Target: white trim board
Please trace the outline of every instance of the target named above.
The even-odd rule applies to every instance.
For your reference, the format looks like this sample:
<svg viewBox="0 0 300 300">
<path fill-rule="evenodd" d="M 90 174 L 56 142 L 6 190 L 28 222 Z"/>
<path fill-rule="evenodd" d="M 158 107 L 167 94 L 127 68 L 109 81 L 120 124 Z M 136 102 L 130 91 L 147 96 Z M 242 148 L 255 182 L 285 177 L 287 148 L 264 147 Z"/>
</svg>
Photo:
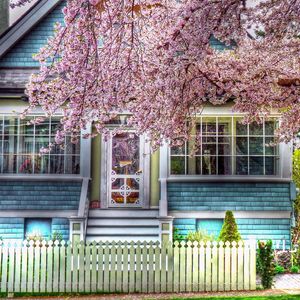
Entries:
<svg viewBox="0 0 300 300">
<path fill-rule="evenodd" d="M 238 219 L 290 219 L 291 215 L 291 212 L 287 211 L 233 211 L 234 217 Z M 190 218 L 195 219 L 193 218 L 202 219 L 224 219 L 225 215 L 225 211 L 185 211 L 187 212 L 179 211 L 169 211 L 169 216 L 171 216 L 175 218 Z"/>
<path fill-rule="evenodd" d="M 0 213 L 0 217 L 3 218 L 54 218 L 68 218 L 72 217 L 77 216 L 78 213 L 77 210 L 68 210 L 64 211 L 58 210 L 47 211 L 35 210 L 27 210 L 29 211 L 23 210 L 1 210 Z"/>
</svg>

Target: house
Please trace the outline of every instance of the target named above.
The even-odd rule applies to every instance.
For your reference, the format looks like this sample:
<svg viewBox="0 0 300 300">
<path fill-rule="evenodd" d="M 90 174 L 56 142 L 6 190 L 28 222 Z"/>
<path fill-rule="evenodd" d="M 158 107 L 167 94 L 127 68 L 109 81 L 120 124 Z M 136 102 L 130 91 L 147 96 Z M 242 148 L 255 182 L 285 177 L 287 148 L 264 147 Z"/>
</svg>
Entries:
<svg viewBox="0 0 300 300">
<path fill-rule="evenodd" d="M 52 34 L 54 21 L 62 21 L 63 0 L 40 0 L 22 18 L 3 33 L 0 38 L 0 236 L 4 239 L 22 239 L 37 232 L 48 239 L 54 233 L 60 233 L 64 239 L 77 240 L 168 240 L 172 238 L 173 227 L 177 228 L 179 234 L 185 235 L 190 231 L 203 229 L 218 236 L 226 210 L 233 210 L 243 239 L 270 239 L 290 243 L 290 230 L 292 219 L 292 204 L 295 197 L 295 189 L 291 179 L 291 145 L 285 144 L 271 146 L 277 124 L 277 114 L 260 124 L 243 125 L 239 122 L 242 116 L 232 112 L 231 104 L 220 106 L 207 106 L 197 120 L 194 131 L 201 134 L 198 150 L 192 158 L 188 151 L 196 144 L 193 138 L 182 147 L 170 149 L 167 144 L 152 154 L 144 138 L 129 132 L 120 133 L 106 142 L 99 136 L 92 140 L 82 139 L 78 145 L 71 144 L 68 136 L 64 148 L 56 147 L 47 155 L 39 156 L 39 149 L 51 141 L 59 124 L 59 114 L 41 125 L 26 125 L 27 121 L 43 113 L 37 109 L 28 119 L 22 120 L 17 116 L 27 105 L 24 88 L 30 74 L 38 71 L 38 63 L 31 58 Z M 120 115 L 110 127 L 114 127 L 126 122 L 126 115 Z M 212 38 L 212 47 L 222 47 L 221 43 Z"/>
</svg>

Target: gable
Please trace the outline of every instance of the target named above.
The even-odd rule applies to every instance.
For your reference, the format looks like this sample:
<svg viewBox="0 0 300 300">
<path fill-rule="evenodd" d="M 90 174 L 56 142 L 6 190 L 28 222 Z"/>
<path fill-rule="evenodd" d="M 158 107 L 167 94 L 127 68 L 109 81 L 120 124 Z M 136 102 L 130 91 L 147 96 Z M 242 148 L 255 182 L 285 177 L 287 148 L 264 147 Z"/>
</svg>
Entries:
<svg viewBox="0 0 300 300">
<path fill-rule="evenodd" d="M 33 59 L 32 55 L 38 53 L 39 49 L 45 45 L 47 41 L 47 39 L 53 35 L 53 27 L 56 22 L 63 22 L 63 18 L 62 9 L 65 5 L 63 1 L 51 12 L 46 16 L 36 25 L 14 46 L 0 59 L 0 68 L 20 68 L 35 67 L 39 67 L 39 63 Z"/>
</svg>

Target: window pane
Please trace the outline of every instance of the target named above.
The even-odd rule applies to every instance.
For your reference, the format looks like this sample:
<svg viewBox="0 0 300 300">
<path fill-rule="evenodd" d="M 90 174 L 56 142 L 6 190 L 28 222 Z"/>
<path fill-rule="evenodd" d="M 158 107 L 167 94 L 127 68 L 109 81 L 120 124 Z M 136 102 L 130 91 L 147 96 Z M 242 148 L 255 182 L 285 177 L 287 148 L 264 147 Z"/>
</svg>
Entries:
<svg viewBox="0 0 300 300">
<path fill-rule="evenodd" d="M 219 137 L 218 140 L 218 154 L 221 155 L 231 155 L 231 137 Z"/>
<path fill-rule="evenodd" d="M 39 124 L 36 124 L 35 129 L 35 134 L 38 135 L 49 135 L 50 124 L 49 120 L 45 120 L 45 121 Z"/>
<path fill-rule="evenodd" d="M 50 155 L 50 173 L 55 174 L 64 174 L 64 156 L 60 155 Z"/>
<path fill-rule="evenodd" d="M 223 175 L 230 175 L 232 174 L 231 165 L 231 157 L 229 156 L 218 156 L 218 174 Z"/>
<path fill-rule="evenodd" d="M 3 173 L 16 173 L 17 165 L 17 156 L 12 154 L 8 154 L 10 155 L 4 155 L 3 158 Z"/>
<path fill-rule="evenodd" d="M 40 153 L 40 149 L 43 147 L 45 148 L 49 147 L 49 136 L 36 136 L 35 139 L 35 153 Z"/>
<path fill-rule="evenodd" d="M 232 133 L 232 121 L 231 117 L 218 117 L 218 134 L 219 136 L 224 135 L 231 135 Z"/>
<path fill-rule="evenodd" d="M 236 154 L 239 155 L 247 155 L 248 153 L 248 138 L 246 137 L 236 137 Z"/>
<path fill-rule="evenodd" d="M 249 151 L 250 155 L 262 155 L 263 153 L 263 137 L 250 137 L 249 140 Z"/>
<path fill-rule="evenodd" d="M 28 117 L 24 119 L 20 119 L 20 126 L 19 133 L 25 135 L 33 135 L 34 133 L 34 126 L 33 124 L 29 124 L 32 119 L 33 121 L 33 117 Z"/>
<path fill-rule="evenodd" d="M 172 156 L 171 159 L 171 174 L 178 175 L 186 174 L 185 173 L 185 157 L 180 157 Z"/>
<path fill-rule="evenodd" d="M 216 155 L 217 153 L 216 141 L 216 137 L 202 137 L 202 155 Z"/>
<path fill-rule="evenodd" d="M 202 119 L 202 134 L 203 136 L 207 135 L 211 135 L 215 136 L 216 134 L 216 129 L 217 131 L 216 124 L 216 118 L 214 117 L 205 117 L 203 118 Z"/>
<path fill-rule="evenodd" d="M 140 161 L 139 154 L 139 141 L 140 141 L 138 136 L 132 133 L 121 133 L 113 137 L 112 144 L 112 169 L 118 174 L 135 174 L 140 169 L 139 162 Z"/>
<path fill-rule="evenodd" d="M 11 135 L 13 136 L 4 135 L 3 146 L 3 153 L 12 154 L 17 153 L 17 144 L 18 138 L 19 137 Z"/>
<path fill-rule="evenodd" d="M 236 123 L 236 135 L 247 135 L 248 133 L 248 129 L 246 128 L 248 128 L 247 124 L 245 125 L 241 123 L 242 118 L 241 120 L 241 118 L 237 118 L 235 119 Z"/>
<path fill-rule="evenodd" d="M 38 238 L 45 239 L 49 239 L 51 236 L 51 219 L 26 219 L 25 224 L 25 238 L 30 239 Z"/>
<path fill-rule="evenodd" d="M 185 155 L 185 145 L 181 146 L 171 147 L 171 155 Z"/>
<path fill-rule="evenodd" d="M 263 135 L 263 124 L 258 124 L 255 122 L 249 124 L 249 135 Z"/>
<path fill-rule="evenodd" d="M 275 175 L 277 174 L 278 162 L 278 158 L 276 157 L 265 157 L 265 175 Z"/>
<path fill-rule="evenodd" d="M 71 137 L 67 137 L 66 140 L 66 154 L 78 154 L 76 155 L 80 154 L 80 141 L 77 143 L 72 143 L 71 141 Z"/>
<path fill-rule="evenodd" d="M 17 135 L 18 131 L 18 119 L 14 117 L 4 117 L 4 134 L 15 135 Z"/>
<path fill-rule="evenodd" d="M 29 155 L 19 155 L 17 161 L 18 166 L 18 171 L 19 173 L 28 174 L 33 174 L 33 157 Z"/>
<path fill-rule="evenodd" d="M 236 174 L 239 175 L 248 175 L 248 157 L 236 157 Z"/>
<path fill-rule="evenodd" d="M 68 174 L 79 174 L 80 172 L 80 158 L 81 157 L 77 156 L 66 155 L 65 158 L 65 173 Z"/>
<path fill-rule="evenodd" d="M 41 155 L 37 155 L 35 156 L 34 165 L 34 172 L 37 174 L 42 174 L 49 173 L 49 155 L 45 155 L 39 156 Z"/>
<path fill-rule="evenodd" d="M 213 175 L 217 174 L 217 168 L 216 163 L 217 157 L 215 156 L 208 155 L 204 155 L 202 158 L 202 174 L 207 175 Z"/>
<path fill-rule="evenodd" d="M 276 122 L 274 121 L 268 120 L 270 121 L 265 121 L 265 134 L 268 135 L 274 135 L 276 127 Z"/>
<path fill-rule="evenodd" d="M 265 140 L 265 155 L 277 155 L 278 153 L 278 145 L 274 143 L 274 138 L 272 137 L 266 137 Z"/>
<path fill-rule="evenodd" d="M 253 157 L 249 157 L 249 166 L 250 170 L 249 171 L 250 175 L 264 175 L 263 161 L 263 157 L 255 157 L 251 156 Z"/>
<path fill-rule="evenodd" d="M 18 154 L 22 155 L 26 154 L 30 154 L 34 152 L 34 147 L 33 149 L 34 141 L 34 137 L 32 136 L 19 136 L 19 152 Z"/>
</svg>

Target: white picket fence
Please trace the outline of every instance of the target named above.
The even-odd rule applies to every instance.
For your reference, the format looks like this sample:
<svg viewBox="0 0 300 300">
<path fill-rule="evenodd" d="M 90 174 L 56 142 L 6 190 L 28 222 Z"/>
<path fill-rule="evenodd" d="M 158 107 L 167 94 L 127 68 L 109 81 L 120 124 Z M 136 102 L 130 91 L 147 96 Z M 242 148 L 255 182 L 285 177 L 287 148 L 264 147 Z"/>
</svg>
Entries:
<svg viewBox="0 0 300 300">
<path fill-rule="evenodd" d="M 0 266 L 1 292 L 51 293 L 56 292 L 142 292 L 146 293 L 157 292 L 223 291 L 238 290 L 254 290 L 256 286 L 256 247 L 254 243 L 217 243 L 177 242 L 161 246 L 157 243 L 148 242 L 126 243 L 119 242 L 105 243 L 80 244 L 74 245 L 56 242 L 29 243 L 25 242 L 21 245 L 4 243 L 0 247 Z"/>
</svg>

